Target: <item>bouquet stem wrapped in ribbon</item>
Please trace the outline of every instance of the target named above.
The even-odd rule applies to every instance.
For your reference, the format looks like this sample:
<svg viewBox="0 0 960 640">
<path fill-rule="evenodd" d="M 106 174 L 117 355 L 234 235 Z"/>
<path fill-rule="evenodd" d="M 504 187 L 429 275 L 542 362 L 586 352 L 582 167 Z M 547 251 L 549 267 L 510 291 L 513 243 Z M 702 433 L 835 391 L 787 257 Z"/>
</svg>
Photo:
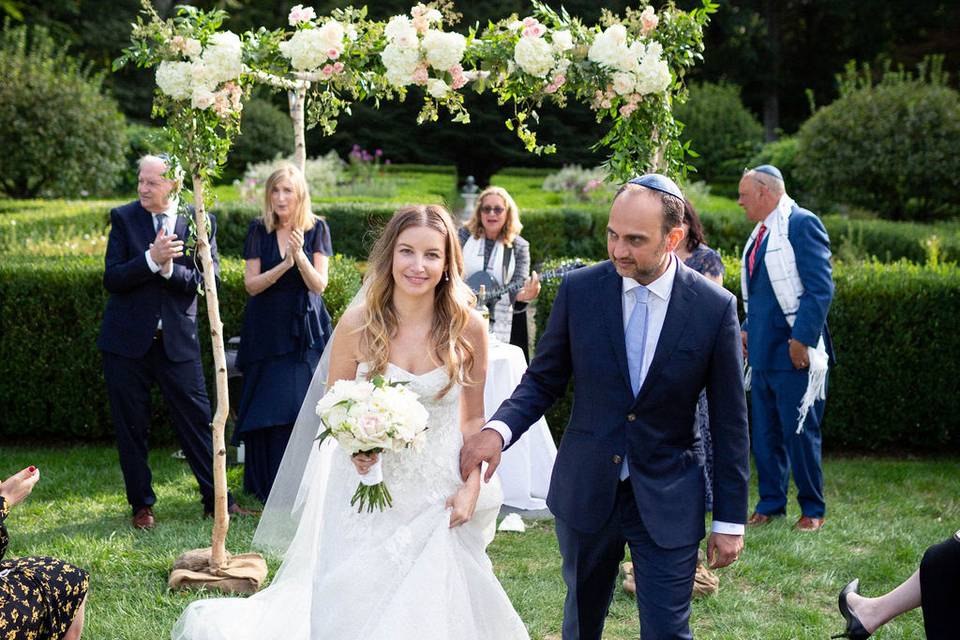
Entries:
<svg viewBox="0 0 960 640">
<path fill-rule="evenodd" d="M 402 383 L 388 381 L 380 375 L 370 380 L 339 380 L 318 403 L 316 411 L 325 429 L 317 436 L 321 443 L 329 437 L 333 437 L 348 454 L 395 452 L 411 447 L 417 449 L 422 445 L 427 427 L 428 412 L 419 401 L 419 396 Z M 359 512 L 364 511 L 383 510 L 392 505 L 392 496 L 383 482 L 382 457 L 366 474 L 360 476 L 360 483 L 351 500 L 351 506 L 357 506 Z"/>
</svg>

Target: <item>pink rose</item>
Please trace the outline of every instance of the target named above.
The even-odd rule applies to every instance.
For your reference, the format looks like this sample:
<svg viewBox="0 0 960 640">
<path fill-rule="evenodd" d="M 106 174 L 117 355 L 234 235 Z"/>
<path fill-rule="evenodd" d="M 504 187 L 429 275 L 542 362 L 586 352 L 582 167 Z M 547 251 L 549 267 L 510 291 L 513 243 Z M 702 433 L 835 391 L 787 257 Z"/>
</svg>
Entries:
<svg viewBox="0 0 960 640">
<path fill-rule="evenodd" d="M 642 13 L 640 17 L 641 21 L 641 35 L 645 36 L 652 32 L 657 26 L 659 22 L 659 19 L 656 15 L 652 6 L 647 6 Z"/>
<path fill-rule="evenodd" d="M 321 70 L 324 75 L 328 78 L 334 74 L 334 69 L 333 65 L 329 64 L 324 65 Z"/>
<path fill-rule="evenodd" d="M 332 60 L 336 60 L 340 55 L 340 51 L 336 48 L 332 47 L 327 50 L 327 57 Z"/>
<path fill-rule="evenodd" d="M 536 24 L 538 24 L 538 20 L 536 18 L 532 17 L 527 17 L 523 19 L 522 24 L 526 27 L 530 27 Z"/>
<path fill-rule="evenodd" d="M 308 22 L 316 17 L 316 13 L 312 7 L 303 8 L 303 5 L 296 5 L 291 10 L 288 16 L 288 21 L 291 26 L 296 26 L 301 23 Z"/>
<path fill-rule="evenodd" d="M 417 67 L 412 75 L 412 79 L 413 83 L 422 86 L 427 84 L 428 78 L 428 71 L 425 65 L 422 64 Z"/>
<path fill-rule="evenodd" d="M 636 109 L 636 104 L 632 103 L 628 103 L 621 106 L 619 110 L 620 115 L 625 118 L 629 117 Z"/>
<path fill-rule="evenodd" d="M 337 61 L 333 66 L 334 73 L 338 73 L 337 74 L 341 73 L 344 69 L 344 65 L 341 61 Z"/>
<path fill-rule="evenodd" d="M 422 35 L 426 34 L 429 27 L 429 22 L 426 17 L 421 15 L 422 16 L 416 16 L 412 19 L 411 23 L 414 28 L 418 34 Z"/>
</svg>

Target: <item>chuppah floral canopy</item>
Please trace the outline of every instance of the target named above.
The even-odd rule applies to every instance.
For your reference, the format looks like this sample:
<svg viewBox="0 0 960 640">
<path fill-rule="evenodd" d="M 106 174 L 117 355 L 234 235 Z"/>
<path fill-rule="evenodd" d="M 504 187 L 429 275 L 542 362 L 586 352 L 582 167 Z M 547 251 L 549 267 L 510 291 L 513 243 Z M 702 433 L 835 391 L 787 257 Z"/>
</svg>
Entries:
<svg viewBox="0 0 960 640">
<path fill-rule="evenodd" d="M 416 122 L 436 121 L 445 110 L 454 122 L 470 122 L 463 91 L 491 92 L 513 111 L 505 123 L 532 153 L 553 153 L 553 145 L 538 142 L 535 130 L 539 109 L 545 102 L 564 107 L 569 99 L 589 104 L 598 122 L 610 125 L 595 147 L 610 151 L 605 164 L 611 180 L 623 181 L 651 169 L 674 175 L 685 173 L 687 147 L 680 142 L 681 125 L 672 116 L 671 104 L 685 98 L 684 74 L 702 57 L 704 26 L 718 5 L 709 0 L 690 12 L 680 11 L 671 3 L 662 8 L 628 9 L 622 17 L 603 10 L 599 25 L 587 25 L 564 10 L 558 12 L 534 0 L 527 16 L 516 15 L 469 29 L 465 35 L 449 29 L 460 19 L 450 0 L 421 4 L 384 22 L 369 20 L 366 7 L 335 9 L 328 17 L 317 16 L 313 8 L 296 5 L 288 15 L 289 28 L 259 29 L 239 35 L 221 28 L 228 14 L 219 10 L 206 12 L 184 6 L 169 20 L 158 15 L 148 0 L 143 0 L 143 11 L 133 28 L 131 45 L 114 64 L 115 69 L 128 63 L 157 68 L 153 116 L 164 119 L 165 143 L 172 176 L 180 170 L 192 177 L 194 214 L 191 234 L 202 267 L 216 374 L 216 411 L 213 419 L 215 519 L 211 549 L 183 554 L 205 565 L 210 587 L 223 588 L 237 562 L 226 553 L 227 515 L 225 424 L 229 405 L 224 347 L 214 271 L 210 254 L 206 208 L 212 202 L 205 187 L 219 172 L 240 129 L 243 101 L 255 84 L 287 90 L 295 134 L 295 159 L 302 169 L 305 160 L 304 121 L 332 135 L 339 119 L 356 101 L 404 100 L 414 86 L 422 91 L 423 105 Z"/>
</svg>

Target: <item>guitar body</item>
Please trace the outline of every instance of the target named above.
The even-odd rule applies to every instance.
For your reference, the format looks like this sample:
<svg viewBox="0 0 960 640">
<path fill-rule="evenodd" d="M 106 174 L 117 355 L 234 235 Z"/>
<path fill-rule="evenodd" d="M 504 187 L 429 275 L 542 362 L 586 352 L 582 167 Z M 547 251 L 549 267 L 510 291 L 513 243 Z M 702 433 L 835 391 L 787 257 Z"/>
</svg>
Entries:
<svg viewBox="0 0 960 640">
<path fill-rule="evenodd" d="M 487 294 L 496 289 L 502 285 L 494 279 L 488 271 L 477 271 L 465 280 L 465 282 L 475 293 L 479 293 L 480 287 L 483 286 Z"/>
</svg>

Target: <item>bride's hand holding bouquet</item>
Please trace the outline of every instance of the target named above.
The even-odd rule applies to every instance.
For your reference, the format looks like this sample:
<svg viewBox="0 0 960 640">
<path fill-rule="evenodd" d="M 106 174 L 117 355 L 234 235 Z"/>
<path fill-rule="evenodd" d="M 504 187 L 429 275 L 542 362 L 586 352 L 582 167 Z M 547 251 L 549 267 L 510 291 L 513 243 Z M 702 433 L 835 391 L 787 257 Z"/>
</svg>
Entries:
<svg viewBox="0 0 960 640">
<path fill-rule="evenodd" d="M 382 511 L 392 505 L 392 498 L 384 482 L 379 452 L 398 451 L 410 447 L 419 448 L 424 441 L 428 417 L 427 411 L 419 401 L 418 394 L 408 389 L 401 383 L 389 383 L 380 375 L 371 380 L 338 380 L 317 404 L 316 412 L 325 428 L 317 438 L 322 442 L 328 437 L 333 436 L 340 446 L 350 454 L 360 477 L 360 483 L 350 503 L 370 512 L 376 508 Z"/>
</svg>

